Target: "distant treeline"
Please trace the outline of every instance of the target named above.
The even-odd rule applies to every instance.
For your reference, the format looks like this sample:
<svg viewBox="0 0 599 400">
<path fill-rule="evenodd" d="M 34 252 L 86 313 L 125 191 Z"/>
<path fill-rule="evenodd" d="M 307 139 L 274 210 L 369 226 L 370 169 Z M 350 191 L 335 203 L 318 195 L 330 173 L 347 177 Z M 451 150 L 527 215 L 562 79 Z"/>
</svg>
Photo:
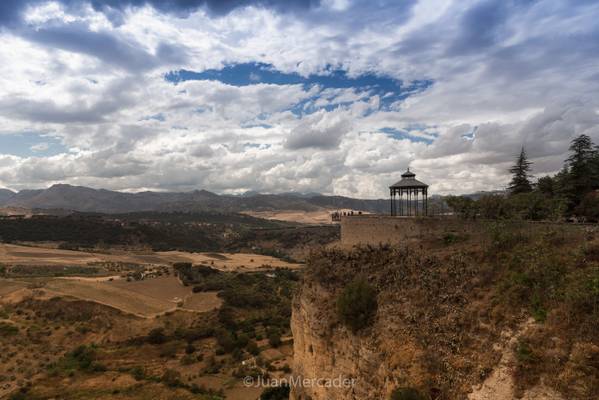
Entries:
<svg viewBox="0 0 599 400">
<path fill-rule="evenodd" d="M 569 148 L 570 156 L 565 160 L 563 169 L 555 176 L 544 176 L 534 181 L 531 174 L 532 164 L 527 157 L 526 150 L 522 148 L 514 166 L 510 170 L 512 178 L 507 195 L 491 195 L 483 196 L 476 200 L 463 196 L 450 196 L 445 199 L 447 203 L 460 217 L 468 218 L 547 220 L 562 220 L 574 218 L 590 222 L 599 222 L 599 147 L 594 144 L 589 136 L 581 135 L 573 140 Z"/>
<path fill-rule="evenodd" d="M 34 218 L 12 219 L 0 219 L 0 241 L 5 242 L 30 241 L 35 242 L 42 241 L 63 242 L 62 248 L 71 249 L 101 246 L 122 245 L 137 245 L 146 244 L 155 250 L 186 249 L 202 251 L 215 251 L 219 249 L 217 235 L 204 227 L 199 227 L 182 224 L 146 224 L 133 221 L 129 222 L 114 221 L 96 217 L 43 217 L 39 216 Z"/>
<path fill-rule="evenodd" d="M 177 250 L 188 251 L 250 251 L 289 260 L 289 252 L 293 247 L 315 244 L 325 244 L 338 238 L 338 228 L 334 226 L 328 227 L 315 227 L 280 221 L 272 221 L 241 214 L 209 212 L 199 213 L 176 212 L 172 213 L 141 212 L 115 215 L 89 214 L 85 213 L 59 217 L 55 216 L 35 216 L 31 218 L 0 218 L 0 242 L 40 242 L 44 241 L 61 242 L 60 248 L 72 250 L 108 246 L 149 246 L 155 251 Z"/>
</svg>

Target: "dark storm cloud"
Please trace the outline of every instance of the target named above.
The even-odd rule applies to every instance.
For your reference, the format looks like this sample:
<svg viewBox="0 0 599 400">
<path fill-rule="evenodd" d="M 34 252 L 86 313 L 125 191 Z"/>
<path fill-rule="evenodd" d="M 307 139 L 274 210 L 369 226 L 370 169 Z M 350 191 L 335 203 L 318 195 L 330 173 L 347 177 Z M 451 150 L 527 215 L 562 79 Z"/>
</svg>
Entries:
<svg viewBox="0 0 599 400">
<path fill-rule="evenodd" d="M 101 11 L 108 9 L 119 10 L 123 10 L 129 7 L 137 7 L 146 5 L 150 5 L 161 12 L 172 13 L 185 15 L 198 9 L 204 7 L 214 14 L 223 15 L 228 13 L 237 8 L 249 6 L 254 6 L 272 8 L 282 12 L 306 9 L 319 4 L 319 0 L 288 0 L 284 1 L 276 0 L 123 0 L 92 0 L 91 3 L 94 8 Z"/>
<path fill-rule="evenodd" d="M 51 100 L 40 100 L 22 97 L 0 98 L 0 114 L 10 115 L 14 118 L 33 122 L 57 124 L 68 124 L 72 123 L 91 124 L 106 122 L 106 118 L 122 109 L 134 104 L 134 97 L 136 86 L 135 82 L 125 79 L 110 84 L 103 90 L 101 99 L 96 102 L 89 104 L 82 102 L 65 107 Z"/>
<path fill-rule="evenodd" d="M 55 26 L 33 30 L 23 29 L 20 36 L 46 47 L 52 47 L 96 57 L 104 62 L 124 69 L 140 71 L 153 68 L 158 65 L 172 62 L 176 63 L 185 62 L 185 50 L 177 46 L 162 44 L 158 47 L 156 56 L 144 50 L 138 43 L 131 43 L 123 40 L 111 33 L 99 31 L 91 31 L 85 23 L 71 23 L 63 25 Z"/>
<path fill-rule="evenodd" d="M 502 29 L 509 15 L 508 10 L 508 3 L 504 0 L 487 0 L 470 8 L 462 17 L 460 34 L 451 47 L 451 53 L 467 53 L 481 50 L 493 46 L 496 42 L 500 40 Z"/>
<path fill-rule="evenodd" d="M 252 6 L 270 8 L 280 12 L 289 12 L 305 10 L 319 5 L 320 0 L 288 0 L 284 1 L 272 0 L 59 0 L 59 2 L 72 11 L 89 4 L 96 10 L 104 13 L 114 23 L 120 23 L 122 19 L 122 13 L 129 8 L 142 7 L 148 5 L 163 13 L 173 14 L 184 17 L 190 13 L 202 8 L 206 9 L 212 15 L 225 15 L 237 8 Z M 29 6 L 46 3 L 48 0 L 0 0 L 0 25 L 11 28 L 17 26 L 21 23 L 23 11 Z"/>
</svg>

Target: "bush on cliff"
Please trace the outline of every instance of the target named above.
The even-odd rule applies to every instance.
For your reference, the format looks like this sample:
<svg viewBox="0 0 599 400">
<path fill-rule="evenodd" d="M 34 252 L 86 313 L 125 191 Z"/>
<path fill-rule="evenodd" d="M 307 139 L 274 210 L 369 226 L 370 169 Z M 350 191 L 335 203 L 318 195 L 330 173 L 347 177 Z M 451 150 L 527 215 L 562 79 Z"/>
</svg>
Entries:
<svg viewBox="0 0 599 400">
<path fill-rule="evenodd" d="M 398 388 L 393 391 L 391 395 L 390 400 L 425 400 L 426 398 L 422 395 L 416 389 L 410 388 Z"/>
<path fill-rule="evenodd" d="M 347 285 L 337 299 L 337 309 L 340 320 L 355 333 L 371 324 L 376 313 L 377 307 L 377 294 L 375 289 L 363 278 L 355 278 L 352 282 Z"/>
</svg>

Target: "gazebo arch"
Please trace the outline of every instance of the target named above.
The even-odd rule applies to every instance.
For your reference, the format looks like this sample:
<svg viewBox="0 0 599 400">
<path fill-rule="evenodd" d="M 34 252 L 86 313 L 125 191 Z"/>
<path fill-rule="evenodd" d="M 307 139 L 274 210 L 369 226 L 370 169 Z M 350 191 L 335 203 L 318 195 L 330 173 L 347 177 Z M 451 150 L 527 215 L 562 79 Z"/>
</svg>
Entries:
<svg viewBox="0 0 599 400">
<path fill-rule="evenodd" d="M 428 185 L 414 178 L 416 175 L 408 169 L 406 172 L 401 175 L 402 179 L 396 183 L 389 187 L 390 191 L 390 211 L 392 216 L 411 216 L 428 215 Z"/>
</svg>

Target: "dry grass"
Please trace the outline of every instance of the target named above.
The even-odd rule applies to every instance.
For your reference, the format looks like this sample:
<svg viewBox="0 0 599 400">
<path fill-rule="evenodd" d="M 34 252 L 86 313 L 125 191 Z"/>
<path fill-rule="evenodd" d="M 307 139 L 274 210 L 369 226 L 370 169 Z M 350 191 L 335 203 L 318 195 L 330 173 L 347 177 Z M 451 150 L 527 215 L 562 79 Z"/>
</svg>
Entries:
<svg viewBox="0 0 599 400">
<path fill-rule="evenodd" d="M 291 263 L 269 256 L 247 253 L 190 253 L 178 251 L 158 252 L 157 254 L 174 262 L 190 262 L 194 264 L 207 264 L 214 268 L 228 272 L 247 272 L 265 270 L 278 267 L 293 269 L 301 268 L 300 264 Z"/>
<path fill-rule="evenodd" d="M 187 297 L 184 303 L 183 308 L 188 310 L 192 310 L 198 312 L 206 312 L 218 308 L 222 305 L 222 300 L 217 296 L 217 292 L 203 292 L 199 293 L 194 293 Z"/>
<path fill-rule="evenodd" d="M 149 317 L 167 311 L 176 307 L 176 304 L 172 302 L 167 298 L 156 298 L 133 291 L 114 286 L 105 282 L 94 282 L 57 279 L 46 282 L 45 288 L 57 293 L 71 296 L 116 308 L 124 312 L 143 317 Z"/>
<path fill-rule="evenodd" d="M 204 263 L 225 271 L 238 271 L 243 272 L 260 270 L 277 267 L 298 268 L 302 265 L 286 262 L 269 256 L 246 253 L 192 253 L 180 251 L 155 252 L 149 251 L 142 251 L 136 252 L 117 250 L 111 250 L 104 253 L 97 253 L 54 249 L 47 247 L 39 247 L 8 244 L 0 244 L 0 263 L 11 265 L 23 265 L 68 266 L 72 265 L 83 266 L 93 263 L 108 262 L 116 262 L 138 264 L 145 264 L 168 265 L 178 262 Z"/>
<path fill-rule="evenodd" d="M 169 276 L 128 282 L 121 279 L 115 281 L 65 278 L 47 280 L 44 285 L 44 290 L 57 294 L 66 295 L 109 306 L 130 314 L 145 318 L 152 317 L 180 308 L 184 310 L 199 312 L 206 312 L 220 307 L 222 303 L 221 299 L 217 297 L 216 292 L 193 293 L 190 287 L 183 286 L 176 277 Z M 15 286 L 15 291 L 19 288 Z"/>
<path fill-rule="evenodd" d="M 0 279 L 0 299 L 5 296 L 25 287 L 25 283 L 10 280 Z"/>
</svg>

